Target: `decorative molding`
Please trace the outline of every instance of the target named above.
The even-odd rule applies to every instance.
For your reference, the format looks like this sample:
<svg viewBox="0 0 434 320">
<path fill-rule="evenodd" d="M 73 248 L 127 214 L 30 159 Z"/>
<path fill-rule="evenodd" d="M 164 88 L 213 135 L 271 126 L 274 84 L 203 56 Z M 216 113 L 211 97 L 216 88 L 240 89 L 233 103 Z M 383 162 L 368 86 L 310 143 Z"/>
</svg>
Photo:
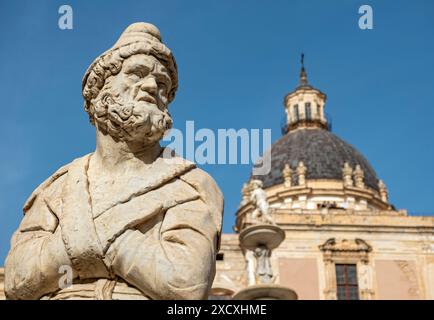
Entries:
<svg viewBox="0 0 434 320">
<path fill-rule="evenodd" d="M 350 240 L 344 239 L 336 240 L 336 238 L 329 238 L 324 244 L 319 246 L 324 255 L 324 259 L 333 261 L 337 260 L 346 262 L 342 260 L 352 260 L 356 259 L 356 261 L 360 260 L 364 263 L 369 263 L 369 252 L 372 251 L 372 247 L 363 240 L 359 239 Z"/>
<path fill-rule="evenodd" d="M 408 261 L 400 260 L 394 262 L 396 263 L 396 264 L 409 284 L 408 295 L 415 298 L 420 298 L 420 292 L 418 282 L 417 275 L 415 271 L 411 266 Z"/>
<path fill-rule="evenodd" d="M 330 238 L 323 244 L 318 247 L 323 252 L 323 256 L 325 271 L 325 287 L 324 291 L 325 299 L 330 300 L 337 300 L 337 290 L 335 266 L 337 263 L 350 264 L 356 264 L 357 266 L 359 289 L 359 298 L 363 300 L 370 300 L 374 298 L 375 293 L 373 289 L 373 270 L 370 263 L 369 254 L 372 250 L 372 247 L 365 241 L 357 238 L 353 240 Z"/>
<path fill-rule="evenodd" d="M 353 170 L 351 166 L 350 166 L 348 162 L 345 162 L 343 167 L 342 169 L 344 186 L 347 187 L 353 187 L 354 183 L 353 178 L 352 180 Z"/>
<path fill-rule="evenodd" d="M 378 184 L 380 197 L 382 201 L 388 203 L 388 192 L 387 188 L 385 184 L 382 180 L 379 180 Z"/>
<path fill-rule="evenodd" d="M 358 188 L 364 189 L 365 188 L 364 177 L 364 173 L 360 165 L 356 165 L 356 166 L 353 173 L 354 175 L 355 186 Z"/>
<path fill-rule="evenodd" d="M 298 185 L 301 186 L 306 186 L 306 175 L 307 169 L 303 162 L 301 161 L 300 161 L 297 166 L 296 170 L 298 178 Z"/>
<path fill-rule="evenodd" d="M 288 164 L 285 164 L 283 171 L 282 169 L 282 174 L 284 181 L 284 186 L 288 188 L 292 186 L 292 170 Z"/>
</svg>

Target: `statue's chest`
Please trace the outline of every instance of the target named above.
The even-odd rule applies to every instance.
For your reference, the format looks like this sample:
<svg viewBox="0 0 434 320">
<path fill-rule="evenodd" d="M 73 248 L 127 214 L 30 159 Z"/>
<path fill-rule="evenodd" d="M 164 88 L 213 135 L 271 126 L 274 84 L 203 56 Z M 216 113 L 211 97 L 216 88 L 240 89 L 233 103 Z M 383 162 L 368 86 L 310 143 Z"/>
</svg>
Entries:
<svg viewBox="0 0 434 320">
<path fill-rule="evenodd" d="M 119 177 L 100 177 L 92 180 L 89 184 L 89 190 L 92 207 L 93 217 L 98 216 L 109 208 L 122 203 L 139 188 L 141 179 L 138 179 L 137 176 L 123 176 Z"/>
</svg>

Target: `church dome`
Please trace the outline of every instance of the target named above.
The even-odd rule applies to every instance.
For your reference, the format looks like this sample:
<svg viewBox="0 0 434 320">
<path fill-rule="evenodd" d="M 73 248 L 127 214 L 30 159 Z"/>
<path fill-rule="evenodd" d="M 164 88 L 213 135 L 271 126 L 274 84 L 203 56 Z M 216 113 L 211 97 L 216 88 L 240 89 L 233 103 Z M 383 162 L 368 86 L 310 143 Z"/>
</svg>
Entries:
<svg viewBox="0 0 434 320">
<path fill-rule="evenodd" d="M 282 171 L 287 163 L 294 172 L 300 160 L 306 166 L 306 179 L 329 179 L 342 180 L 342 169 L 346 161 L 354 169 L 358 164 L 364 172 L 364 183 L 368 187 L 378 191 L 378 179 L 374 170 L 367 160 L 353 147 L 326 129 L 320 128 L 300 128 L 296 130 L 290 131 L 273 144 L 271 149 L 266 152 L 271 152 L 271 170 L 268 174 L 259 176 L 253 176 L 253 178 L 261 180 L 265 188 L 284 183 Z"/>
</svg>

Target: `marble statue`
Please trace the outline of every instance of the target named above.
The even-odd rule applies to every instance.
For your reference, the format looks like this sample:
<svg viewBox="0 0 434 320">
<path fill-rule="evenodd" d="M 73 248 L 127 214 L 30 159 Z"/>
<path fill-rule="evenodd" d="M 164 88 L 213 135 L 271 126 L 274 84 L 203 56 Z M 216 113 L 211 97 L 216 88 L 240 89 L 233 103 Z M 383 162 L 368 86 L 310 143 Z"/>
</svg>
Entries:
<svg viewBox="0 0 434 320">
<path fill-rule="evenodd" d="M 256 259 L 257 266 L 256 267 L 256 276 L 258 280 L 257 283 L 263 283 L 261 284 L 272 283 L 273 281 L 273 273 L 270 258 L 271 254 L 271 250 L 269 249 L 265 246 L 260 246 L 256 248 L 255 248 L 254 252 Z"/>
<path fill-rule="evenodd" d="M 254 221 L 258 221 L 262 223 L 272 224 L 275 225 L 275 221 L 271 215 L 271 209 L 269 206 L 266 193 L 262 188 L 262 181 L 258 180 L 252 180 L 251 184 L 252 188 L 251 192 L 250 199 L 252 203 L 255 208 L 252 213 L 252 218 Z"/>
<path fill-rule="evenodd" d="M 113 47 L 98 57 L 89 67 L 84 77 L 82 91 L 91 123 L 96 127 L 96 151 L 76 160 L 61 168 L 36 188 L 24 206 L 24 218 L 13 236 L 5 267 L 5 290 L 8 299 L 206 299 L 215 274 L 215 260 L 220 238 L 223 206 L 222 193 L 212 178 L 192 163 L 178 157 L 168 150 L 161 147 L 159 141 L 173 123 L 167 107 L 174 98 L 178 83 L 176 62 L 171 52 L 162 42 L 159 30 L 155 26 L 145 23 L 134 23 L 125 30 Z M 71 271 L 72 285 L 65 287 L 58 285 L 66 265 Z"/>
</svg>

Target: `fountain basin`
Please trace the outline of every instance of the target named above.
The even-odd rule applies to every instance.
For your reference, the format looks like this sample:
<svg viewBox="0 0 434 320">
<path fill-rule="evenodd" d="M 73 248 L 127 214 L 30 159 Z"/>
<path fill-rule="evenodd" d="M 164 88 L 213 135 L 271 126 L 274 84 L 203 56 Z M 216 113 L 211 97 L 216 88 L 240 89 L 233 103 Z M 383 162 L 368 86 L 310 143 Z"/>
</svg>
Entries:
<svg viewBox="0 0 434 320">
<path fill-rule="evenodd" d="M 240 243 L 242 247 L 249 250 L 253 250 L 260 246 L 265 246 L 271 250 L 279 246 L 285 238 L 285 234 L 283 230 L 279 227 L 275 225 L 265 224 L 258 224 L 260 225 L 255 225 L 245 228 L 240 232 L 239 237 Z"/>
<path fill-rule="evenodd" d="M 297 300 L 298 297 L 295 291 L 289 288 L 282 286 L 274 284 L 257 284 L 246 288 L 241 290 L 233 296 L 232 300 Z"/>
</svg>

